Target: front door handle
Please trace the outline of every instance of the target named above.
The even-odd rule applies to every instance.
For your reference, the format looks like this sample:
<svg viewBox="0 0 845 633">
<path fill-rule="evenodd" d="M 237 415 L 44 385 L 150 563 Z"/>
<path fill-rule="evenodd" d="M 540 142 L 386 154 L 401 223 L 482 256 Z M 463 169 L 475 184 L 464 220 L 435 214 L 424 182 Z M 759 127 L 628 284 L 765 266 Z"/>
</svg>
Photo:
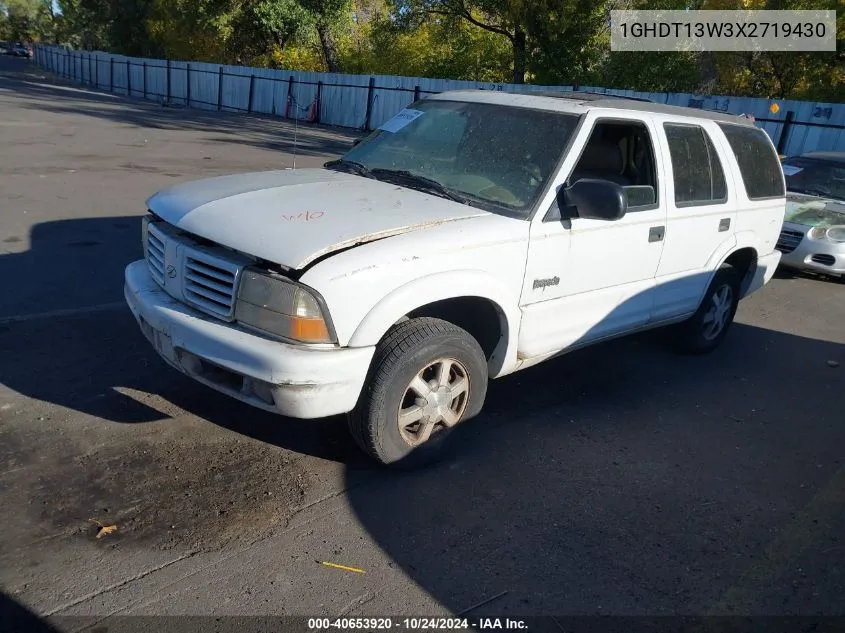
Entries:
<svg viewBox="0 0 845 633">
<path fill-rule="evenodd" d="M 649 231 L 649 242 L 658 242 L 663 240 L 665 235 L 665 226 L 659 226 L 657 227 L 651 227 Z"/>
</svg>

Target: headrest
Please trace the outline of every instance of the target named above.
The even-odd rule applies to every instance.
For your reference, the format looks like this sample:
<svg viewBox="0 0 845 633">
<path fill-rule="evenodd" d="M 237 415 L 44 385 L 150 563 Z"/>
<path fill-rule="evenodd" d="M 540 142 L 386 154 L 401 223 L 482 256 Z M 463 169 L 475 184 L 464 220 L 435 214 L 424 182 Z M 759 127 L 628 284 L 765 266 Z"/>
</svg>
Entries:
<svg viewBox="0 0 845 633">
<path fill-rule="evenodd" d="M 584 152 L 581 157 L 576 168 L 579 171 L 608 171 L 617 174 L 621 173 L 623 167 L 622 156 L 619 146 L 612 142 L 606 141 L 601 141 L 597 142 L 590 140 L 587 145 Z"/>
</svg>

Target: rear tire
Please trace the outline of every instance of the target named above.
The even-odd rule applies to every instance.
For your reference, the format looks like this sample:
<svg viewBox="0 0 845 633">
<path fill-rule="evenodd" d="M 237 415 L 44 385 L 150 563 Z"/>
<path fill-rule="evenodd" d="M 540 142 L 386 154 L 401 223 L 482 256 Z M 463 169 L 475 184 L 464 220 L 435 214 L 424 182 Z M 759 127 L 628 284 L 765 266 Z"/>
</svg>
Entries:
<svg viewBox="0 0 845 633">
<path fill-rule="evenodd" d="M 367 382 L 356 407 L 349 415 L 349 427 L 352 435 L 362 449 L 382 464 L 414 467 L 431 461 L 442 455 L 447 439 L 457 424 L 478 415 L 483 405 L 488 383 L 487 360 L 477 341 L 466 331 L 447 321 L 427 317 L 407 320 L 392 327 L 377 347 Z"/>
<path fill-rule="evenodd" d="M 699 308 L 692 317 L 674 328 L 673 337 L 675 346 L 678 351 L 685 354 L 705 354 L 713 351 L 720 345 L 726 336 L 734 319 L 740 298 L 741 280 L 739 272 L 730 264 L 723 264 L 716 273 Z"/>
</svg>

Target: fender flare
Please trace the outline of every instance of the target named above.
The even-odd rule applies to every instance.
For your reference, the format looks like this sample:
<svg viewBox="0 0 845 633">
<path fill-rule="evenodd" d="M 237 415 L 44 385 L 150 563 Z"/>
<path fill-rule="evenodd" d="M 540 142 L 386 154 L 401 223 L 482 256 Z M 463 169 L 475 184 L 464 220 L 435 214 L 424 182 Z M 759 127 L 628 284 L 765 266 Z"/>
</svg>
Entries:
<svg viewBox="0 0 845 633">
<path fill-rule="evenodd" d="M 722 243 L 714 252 L 707 264 L 708 275 L 707 286 L 711 283 L 713 278 L 723 263 L 734 253 L 742 249 L 751 248 L 760 256 L 759 240 L 758 236 L 752 231 L 742 231 L 736 233 L 729 239 Z M 743 282 L 747 284 L 749 280 L 753 278 L 754 272 L 756 268 L 756 261 L 753 262 L 748 274 Z M 743 296 L 745 293 L 746 288 L 743 288 Z"/>
<path fill-rule="evenodd" d="M 516 365 L 518 336 L 521 313 L 516 299 L 510 296 L 500 282 L 488 274 L 477 270 L 458 270 L 427 275 L 401 285 L 383 297 L 378 302 L 367 314 L 355 330 L 348 343 L 349 347 L 375 346 L 393 325 L 408 313 L 438 301 L 464 297 L 475 297 L 485 299 L 493 303 L 504 321 L 503 328 L 506 334 L 497 346 L 489 362 L 491 378 L 508 372 L 511 367 Z"/>
</svg>

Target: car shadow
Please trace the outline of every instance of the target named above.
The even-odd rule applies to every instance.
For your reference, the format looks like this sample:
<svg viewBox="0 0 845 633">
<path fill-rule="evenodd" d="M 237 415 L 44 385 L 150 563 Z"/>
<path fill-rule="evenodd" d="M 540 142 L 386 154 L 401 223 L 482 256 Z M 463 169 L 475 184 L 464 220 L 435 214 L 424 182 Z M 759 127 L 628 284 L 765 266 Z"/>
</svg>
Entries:
<svg viewBox="0 0 845 633">
<path fill-rule="evenodd" d="M 375 468 L 355 447 L 341 417 L 317 421 L 288 420 L 249 407 L 198 384 L 163 364 L 143 337 L 129 311 L 121 306 L 122 266 L 140 256 L 138 218 L 107 218 L 46 223 L 35 227 L 28 251 L 0 256 L 0 279 L 4 279 L 0 315 L 32 310 L 33 318 L 0 320 L 0 381 L 19 394 L 119 423 L 148 423 L 168 416 L 139 394 L 149 394 L 213 423 L 272 446 L 344 464 L 348 502 L 363 527 L 398 567 L 448 610 L 458 614 L 489 598 L 482 611 L 493 614 L 702 613 L 725 595 L 735 595 L 739 611 L 763 607 L 776 614 L 810 607 L 828 613 L 841 597 L 827 550 L 838 551 L 845 528 L 839 489 L 825 495 L 834 499 L 790 529 L 815 494 L 839 480 L 845 436 L 840 403 L 845 374 L 827 361 L 845 362 L 845 346 L 736 322 L 722 348 L 702 358 L 670 354 L 659 330 L 582 349 L 494 382 L 482 414 L 453 433 L 447 458 L 422 470 L 408 473 Z M 802 537 L 801 542 L 781 544 L 793 570 L 748 568 L 768 555 L 773 534 L 785 526 Z M 113 304 L 113 310 L 71 312 L 76 306 Z M 814 580 L 792 584 L 797 564 Z"/>
<path fill-rule="evenodd" d="M 775 276 L 776 278 L 785 280 L 800 279 L 812 279 L 818 281 L 830 283 L 845 283 L 845 278 L 840 278 L 833 275 L 827 275 L 821 272 L 806 271 L 797 269 L 786 268 L 782 266 L 777 269 Z"/>
<path fill-rule="evenodd" d="M 575 615 L 827 614 L 842 615 L 842 535 L 845 531 L 845 463 L 839 450 L 845 440 L 839 395 L 845 387 L 845 374 L 827 364 L 828 359 L 845 360 L 845 346 L 736 323 L 723 347 L 706 357 L 679 357 L 668 353 L 649 335 L 584 349 L 492 384 L 483 413 L 454 434 L 448 458 L 419 471 L 384 473 L 378 488 L 353 486 L 360 474 L 348 470 L 348 501 L 362 526 L 392 561 L 448 611 L 476 616 Z"/>
<path fill-rule="evenodd" d="M 27 99 L 28 107 L 55 114 L 81 115 L 149 129 L 174 130 L 192 130 L 206 134 L 203 140 L 216 143 L 252 146 L 275 151 L 290 151 L 296 141 L 297 154 L 318 157 L 341 154 L 347 151 L 353 139 L 359 138 L 362 132 L 323 125 L 306 124 L 268 115 L 211 111 L 178 107 L 165 107 L 155 102 L 102 91 L 63 79 L 20 60 L 0 58 L 0 73 L 6 85 L 0 86 L 0 97 L 6 90 Z M 309 134 L 301 134 L 306 126 Z"/>
<path fill-rule="evenodd" d="M 0 590 L 0 633 L 58 633 L 59 630 L 5 593 Z"/>
<path fill-rule="evenodd" d="M 28 248 L 0 255 L 0 383 L 27 397 L 118 423 L 141 423 L 157 421 L 169 416 L 160 407 L 152 406 L 144 396 L 152 394 L 202 418 L 304 454 L 315 454 L 334 461 L 366 462 L 348 440 L 344 417 L 318 421 L 289 420 L 248 406 L 200 385 L 164 364 L 141 333 L 123 298 L 123 271 L 127 264 L 143 257 L 140 241 L 140 216 L 56 220 L 35 225 L 29 236 L 1 236 L 0 244 L 14 249 L 28 241 Z"/>
</svg>

